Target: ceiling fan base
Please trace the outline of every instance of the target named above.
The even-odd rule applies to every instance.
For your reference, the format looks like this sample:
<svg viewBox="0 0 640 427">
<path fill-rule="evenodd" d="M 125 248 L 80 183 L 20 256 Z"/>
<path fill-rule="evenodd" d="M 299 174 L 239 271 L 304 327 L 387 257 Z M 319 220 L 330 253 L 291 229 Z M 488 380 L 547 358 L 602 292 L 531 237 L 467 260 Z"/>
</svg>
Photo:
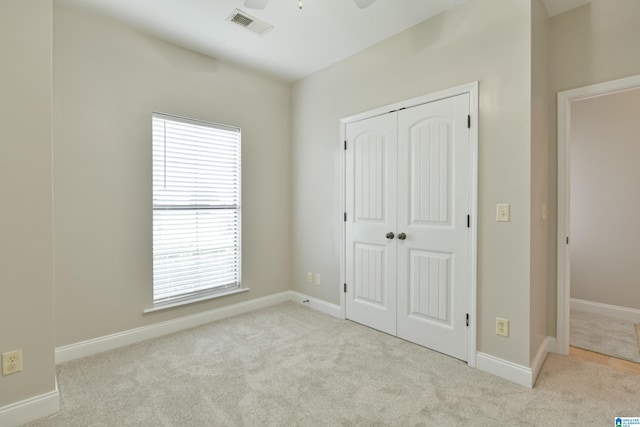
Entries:
<svg viewBox="0 0 640 427">
<path fill-rule="evenodd" d="M 255 9 L 263 9 L 266 7 L 269 0 L 245 0 L 244 2 L 244 6 L 248 8 Z"/>
<path fill-rule="evenodd" d="M 364 9 L 372 5 L 376 0 L 353 0 L 360 9 Z"/>
</svg>

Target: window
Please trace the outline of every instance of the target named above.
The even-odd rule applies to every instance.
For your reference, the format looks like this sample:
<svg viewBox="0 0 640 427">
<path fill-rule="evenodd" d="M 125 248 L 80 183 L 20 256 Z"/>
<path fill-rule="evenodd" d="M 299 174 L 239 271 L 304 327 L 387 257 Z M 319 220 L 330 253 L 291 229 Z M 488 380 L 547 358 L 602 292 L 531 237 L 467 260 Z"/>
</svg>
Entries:
<svg viewBox="0 0 640 427">
<path fill-rule="evenodd" d="M 152 117 L 153 149 L 153 304 L 166 304 L 201 298 L 240 287 L 241 258 L 240 241 L 240 155 L 241 133 L 239 128 L 154 113 Z"/>
</svg>

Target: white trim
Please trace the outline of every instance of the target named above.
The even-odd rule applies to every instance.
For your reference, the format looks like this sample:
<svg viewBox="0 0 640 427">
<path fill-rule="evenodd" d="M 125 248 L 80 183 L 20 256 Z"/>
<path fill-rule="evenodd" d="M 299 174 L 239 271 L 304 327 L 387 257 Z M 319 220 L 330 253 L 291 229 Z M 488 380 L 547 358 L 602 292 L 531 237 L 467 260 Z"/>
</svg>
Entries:
<svg viewBox="0 0 640 427">
<path fill-rule="evenodd" d="M 558 350 L 557 339 L 556 337 L 549 337 L 551 336 L 547 337 L 547 352 L 550 353 L 558 354 Z"/>
<path fill-rule="evenodd" d="M 570 327 L 568 319 L 570 292 L 569 284 L 570 280 L 570 254 L 568 242 L 570 228 L 569 195 L 569 143 L 568 132 L 570 113 L 567 111 L 571 108 L 568 99 L 559 92 L 558 97 L 558 121 L 557 125 L 558 131 L 557 144 L 558 158 L 557 219 L 557 339 L 557 350 L 559 354 L 569 355 L 569 340 Z M 567 117 L 566 121 L 560 117 Z"/>
<path fill-rule="evenodd" d="M 558 134 L 557 138 L 558 162 L 558 206 L 557 231 L 557 352 L 564 355 L 568 355 L 570 342 L 570 327 L 569 323 L 570 307 L 570 246 L 566 243 L 570 230 L 570 162 L 571 104 L 577 101 L 614 93 L 640 88 L 640 75 L 579 88 L 558 93 Z"/>
<path fill-rule="evenodd" d="M 571 310 L 573 310 L 602 315 L 630 321 L 636 323 L 640 323 L 640 310 L 625 307 L 606 304 L 571 298 Z"/>
<path fill-rule="evenodd" d="M 552 337 L 545 337 L 545 338 L 538 349 L 534 358 L 531 364 L 532 377 L 531 382 L 531 388 L 535 384 L 543 364 L 551 348 L 555 349 L 556 345 L 556 339 Z"/>
<path fill-rule="evenodd" d="M 334 304 L 315 298 L 305 295 L 295 291 L 289 291 L 290 293 L 291 300 L 297 303 L 308 307 L 312 309 L 329 315 L 344 320 L 342 306 Z"/>
<path fill-rule="evenodd" d="M 235 289 L 220 291 L 222 292 L 211 293 L 195 298 L 191 298 L 175 302 L 155 304 L 154 307 L 147 309 L 143 310 L 143 313 L 146 314 L 171 308 L 187 305 L 194 303 L 228 296 L 236 294 L 250 291 L 250 288 L 233 288 Z"/>
<path fill-rule="evenodd" d="M 57 364 L 103 352 L 182 330 L 202 325 L 207 323 L 281 303 L 291 299 L 289 291 L 263 297 L 208 311 L 121 332 L 56 348 L 55 355 L 55 360 Z"/>
<path fill-rule="evenodd" d="M 343 145 L 346 138 L 346 128 L 348 124 L 403 108 L 408 108 L 463 94 L 469 94 L 470 100 L 470 108 L 469 113 L 471 117 L 470 141 L 470 180 L 470 204 L 469 208 L 471 217 L 470 244 L 470 259 L 469 272 L 470 276 L 469 303 L 468 307 L 470 322 L 467 338 L 467 362 L 470 367 L 476 367 L 477 331 L 477 247 L 478 225 L 478 124 L 479 86 L 478 81 L 472 82 L 426 95 L 417 97 L 340 119 L 340 144 Z M 346 318 L 346 298 L 341 285 L 346 282 L 345 253 L 345 245 L 346 223 L 342 223 L 340 241 L 340 304 L 342 308 L 343 318 Z M 341 188 L 341 216 L 346 210 L 345 190 L 346 168 L 346 157 L 341 146 L 342 153 Z"/>
<path fill-rule="evenodd" d="M 60 396 L 56 380 L 55 382 L 55 389 L 49 392 L 8 405 L 0 408 L 0 426 L 19 426 L 38 419 L 46 417 L 60 411 Z"/>
<path fill-rule="evenodd" d="M 404 108 L 409 108 L 443 99 L 452 97 L 467 93 L 469 93 L 477 99 L 477 95 L 478 81 L 472 82 L 424 95 L 405 100 L 349 116 L 341 119 L 339 123 L 344 124 L 352 123 L 388 113 L 388 112 Z M 472 107 L 472 114 L 477 111 L 477 102 L 474 110 Z M 475 97 L 473 95 L 475 90 Z"/>
<path fill-rule="evenodd" d="M 346 257 L 346 221 L 343 220 L 342 223 L 340 237 L 340 249 L 339 253 L 340 259 L 339 269 L 340 277 L 339 289 L 342 318 L 346 320 L 346 294 L 343 287 L 346 282 L 346 267 L 345 263 Z M 346 191 L 346 150 L 343 145 L 346 144 L 346 129 L 348 122 L 341 118 L 340 123 L 340 142 L 341 160 L 340 183 L 341 216 L 345 214 L 347 210 Z"/>
<path fill-rule="evenodd" d="M 488 354 L 477 352 L 477 369 L 491 374 L 532 389 L 533 381 L 533 377 L 531 369 Z"/>
<path fill-rule="evenodd" d="M 470 96 L 470 113 L 471 118 L 470 141 L 470 166 L 471 170 L 470 175 L 471 179 L 470 188 L 470 204 L 469 208 L 471 217 L 470 224 L 470 262 L 469 305 L 468 310 L 469 314 L 470 326 L 468 329 L 468 357 L 467 362 L 469 367 L 476 367 L 477 331 L 477 258 L 478 232 L 478 165 L 479 159 L 478 150 L 479 142 L 478 138 L 479 120 L 479 86 L 477 81 L 468 85 L 468 92 Z"/>
</svg>

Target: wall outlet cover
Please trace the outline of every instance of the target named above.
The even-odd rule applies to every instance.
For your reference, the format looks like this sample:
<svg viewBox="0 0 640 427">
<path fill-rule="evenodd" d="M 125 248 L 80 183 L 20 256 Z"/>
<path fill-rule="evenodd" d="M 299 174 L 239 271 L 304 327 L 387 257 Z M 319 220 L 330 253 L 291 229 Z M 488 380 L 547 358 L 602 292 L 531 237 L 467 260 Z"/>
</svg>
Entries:
<svg viewBox="0 0 640 427">
<path fill-rule="evenodd" d="M 8 352 L 2 354 L 2 375 L 4 376 L 23 371 L 22 360 L 22 349 L 12 351 Z"/>
<path fill-rule="evenodd" d="M 509 321 L 506 319 L 501 318 L 497 317 L 496 320 L 496 334 L 500 336 L 507 337 L 509 336 Z"/>
</svg>

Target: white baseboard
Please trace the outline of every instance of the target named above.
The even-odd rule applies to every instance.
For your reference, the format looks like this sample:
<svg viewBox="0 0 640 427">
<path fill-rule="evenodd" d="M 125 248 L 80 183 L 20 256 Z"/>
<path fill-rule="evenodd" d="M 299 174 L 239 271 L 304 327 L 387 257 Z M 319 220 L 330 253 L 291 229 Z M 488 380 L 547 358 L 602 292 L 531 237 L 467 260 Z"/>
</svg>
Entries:
<svg viewBox="0 0 640 427">
<path fill-rule="evenodd" d="M 92 355 L 164 335 L 241 314 L 287 301 L 291 299 L 290 290 L 275 294 L 208 311 L 121 332 L 56 348 L 55 355 L 55 360 L 57 364 Z"/>
<path fill-rule="evenodd" d="M 579 311 L 607 316 L 630 321 L 636 323 L 640 323 L 640 310 L 624 307 L 594 302 L 571 298 L 570 305 L 571 310 Z"/>
<path fill-rule="evenodd" d="M 343 313 L 340 305 L 333 304 L 328 302 L 305 295 L 295 291 L 290 291 L 291 300 L 295 302 L 309 307 L 314 310 L 330 315 L 337 318 L 344 319 Z"/>
<path fill-rule="evenodd" d="M 476 368 L 480 370 L 524 386 L 531 389 L 533 385 L 533 377 L 531 369 L 485 353 L 478 352 L 476 360 Z"/>
<path fill-rule="evenodd" d="M 532 379 L 532 388 L 535 383 L 539 374 L 546 357 L 551 350 L 556 348 L 556 337 L 546 337 L 543 341 L 538 349 L 534 358 L 531 363 Z"/>
<path fill-rule="evenodd" d="M 18 402 L 0 408 L 0 426 L 12 427 L 22 425 L 35 420 L 54 414 L 60 410 L 60 397 L 56 380 L 55 388 L 53 391 Z"/>
<path fill-rule="evenodd" d="M 556 351 L 557 343 L 555 337 L 546 337 L 536 352 L 530 368 L 487 354 L 479 352 L 477 353 L 476 368 L 480 370 L 513 382 L 529 388 L 533 387 L 548 353 Z"/>
</svg>

